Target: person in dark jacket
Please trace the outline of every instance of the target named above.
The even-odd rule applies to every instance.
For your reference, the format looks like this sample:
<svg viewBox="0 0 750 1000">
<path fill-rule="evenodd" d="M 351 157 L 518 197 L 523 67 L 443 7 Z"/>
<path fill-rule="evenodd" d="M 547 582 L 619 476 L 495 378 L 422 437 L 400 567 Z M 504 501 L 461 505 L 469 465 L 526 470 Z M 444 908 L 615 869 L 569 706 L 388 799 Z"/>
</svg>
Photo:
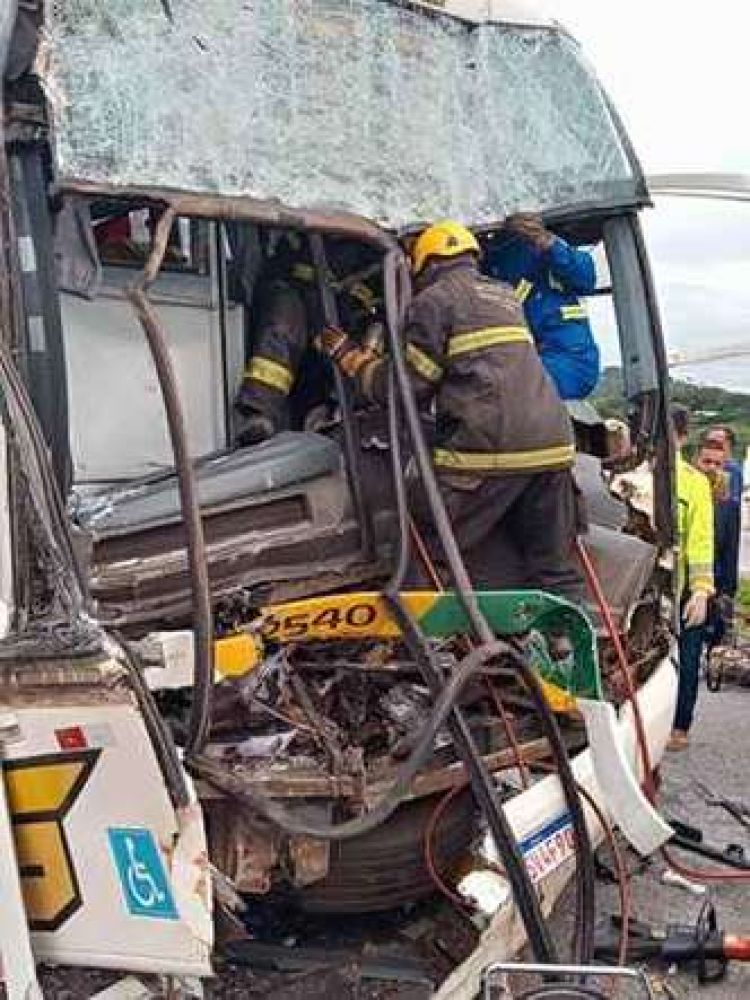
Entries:
<svg viewBox="0 0 750 1000">
<path fill-rule="evenodd" d="M 432 459 L 458 542 L 476 586 L 494 588 L 515 586 L 538 587 L 580 600 L 583 586 L 572 554 L 579 510 L 571 470 L 574 458 L 573 433 L 566 410 L 544 369 L 512 288 L 481 275 L 477 268 L 479 245 L 471 232 L 455 222 L 442 222 L 429 227 L 418 237 L 411 250 L 416 293 L 409 308 L 404 331 L 405 352 L 422 412 L 435 408 L 436 436 Z M 382 401 L 386 395 L 387 363 L 362 350 L 342 331 L 326 330 L 320 345 L 358 384 L 365 397 Z"/>
<path fill-rule="evenodd" d="M 573 247 L 546 229 L 538 216 L 520 214 L 508 217 L 499 235 L 487 246 L 486 271 L 492 277 L 512 285 L 520 302 L 544 364 L 564 400 L 583 399 L 594 390 L 600 375 L 600 356 L 584 306 L 578 296 L 592 293 L 596 287 L 595 265 L 591 254 Z"/>
<path fill-rule="evenodd" d="M 706 630 L 706 641 L 709 653 L 716 647 L 725 645 L 728 638 L 732 638 L 734 627 L 734 603 L 738 587 L 741 536 L 741 511 L 743 488 L 743 471 L 741 465 L 732 458 L 736 435 L 730 427 L 718 425 L 708 429 L 701 435 L 696 465 L 700 468 L 705 455 L 712 462 L 710 470 L 715 502 L 715 552 L 714 573 L 716 593 Z"/>
<path fill-rule="evenodd" d="M 292 233 L 285 235 L 259 281 L 253 312 L 254 316 L 252 349 L 235 402 L 238 415 L 237 442 L 242 446 L 256 444 L 284 430 L 301 430 L 312 411 L 330 410 L 333 388 L 329 362 L 314 348 L 314 338 L 323 329 L 324 321 L 316 274 L 310 258 L 307 241 Z M 336 295 L 343 322 L 360 329 L 377 314 L 378 298 L 371 286 L 373 270 L 372 254 L 355 241 L 329 240 L 327 247 L 331 272 L 327 277 Z"/>
</svg>

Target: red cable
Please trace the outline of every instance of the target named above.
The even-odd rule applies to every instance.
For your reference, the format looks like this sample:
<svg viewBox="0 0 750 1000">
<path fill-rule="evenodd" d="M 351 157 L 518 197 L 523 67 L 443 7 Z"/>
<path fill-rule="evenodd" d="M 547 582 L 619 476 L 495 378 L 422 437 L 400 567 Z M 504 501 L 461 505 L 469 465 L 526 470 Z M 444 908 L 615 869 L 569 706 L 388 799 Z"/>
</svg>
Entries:
<svg viewBox="0 0 750 1000">
<path fill-rule="evenodd" d="M 614 648 L 629 700 L 632 707 L 638 745 L 644 771 L 643 785 L 645 793 L 652 804 L 656 805 L 657 793 L 654 782 L 652 765 L 644 725 L 630 671 L 627 658 L 621 639 L 592 562 L 581 541 L 576 538 L 575 547 L 584 570 L 588 585 L 598 605 Z M 699 869 L 688 866 L 673 857 L 665 845 L 661 850 L 661 854 L 670 866 L 679 874 L 695 881 L 704 882 L 730 883 L 750 881 L 750 872 L 729 872 L 719 869 Z"/>
<path fill-rule="evenodd" d="M 622 675 L 628 698 L 632 705 L 637 738 L 644 774 L 644 786 L 649 799 L 654 802 L 656 794 L 652 775 L 653 769 L 645 729 L 630 671 L 627 656 L 621 638 L 592 562 L 580 539 L 576 539 L 575 545 L 578 556 L 582 564 L 588 585 L 598 605 L 616 654 L 618 665 Z"/>
<path fill-rule="evenodd" d="M 515 759 L 515 763 L 519 772 L 523 789 L 528 789 L 530 785 L 530 776 L 528 766 L 523 759 L 523 755 L 512 720 L 497 689 L 496 685 L 492 684 L 489 678 L 485 678 L 485 683 L 500 718 Z"/>
<path fill-rule="evenodd" d="M 424 837 L 424 852 L 425 864 L 432 880 L 438 890 L 455 905 L 465 912 L 471 912 L 475 909 L 474 905 L 454 891 L 444 880 L 437 869 L 434 854 L 434 840 L 437 826 L 447 808 L 460 792 L 465 790 L 469 783 L 468 779 L 461 784 L 455 786 L 447 792 L 435 807 L 425 828 Z M 493 773 L 510 770 L 517 767 L 519 763 L 515 762 L 494 769 Z M 504 875 L 497 864 L 487 868 Z M 524 766 L 528 772 L 528 763 L 523 761 Z"/>
<path fill-rule="evenodd" d="M 584 786 L 576 781 L 577 790 L 586 800 L 594 812 L 602 828 L 610 850 L 616 870 L 621 920 L 618 961 L 619 967 L 628 965 L 629 924 L 631 911 L 630 880 L 620 846 L 617 841 L 611 824 L 596 800 Z"/>
<path fill-rule="evenodd" d="M 425 864 L 431 879 L 436 887 L 448 900 L 465 913 L 472 913 L 475 907 L 466 899 L 454 891 L 444 880 L 438 871 L 434 855 L 434 838 L 437 826 L 448 806 L 460 793 L 465 791 L 468 782 L 454 786 L 442 797 L 433 811 L 425 828 L 424 837 L 424 854 Z"/>
</svg>

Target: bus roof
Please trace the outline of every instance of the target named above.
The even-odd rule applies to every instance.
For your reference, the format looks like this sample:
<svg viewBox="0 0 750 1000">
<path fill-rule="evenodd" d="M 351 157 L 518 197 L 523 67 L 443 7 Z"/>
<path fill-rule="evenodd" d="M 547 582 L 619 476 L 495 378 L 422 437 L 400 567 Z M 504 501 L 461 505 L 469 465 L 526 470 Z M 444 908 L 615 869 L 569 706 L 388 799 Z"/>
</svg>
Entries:
<svg viewBox="0 0 750 1000">
<path fill-rule="evenodd" d="M 414 0 L 415 5 L 422 6 L 447 13 L 454 17 L 475 23 L 484 23 L 490 21 L 517 24 L 552 26 L 555 22 L 553 4 L 544 0 Z"/>
<path fill-rule="evenodd" d="M 250 5 L 237 0 L 171 0 L 168 5 L 149 0 L 91 0 L 84 4 L 47 4 L 44 82 L 52 113 L 55 156 L 61 182 L 95 184 L 105 191 L 164 190 L 274 200 L 290 207 L 327 207 L 363 215 L 393 230 L 446 215 L 476 226 L 491 225 L 513 210 L 572 210 L 638 204 L 647 199 L 643 178 L 615 113 L 573 39 L 526 0 L 446 0 L 443 4 L 385 0 L 281 0 Z"/>
</svg>

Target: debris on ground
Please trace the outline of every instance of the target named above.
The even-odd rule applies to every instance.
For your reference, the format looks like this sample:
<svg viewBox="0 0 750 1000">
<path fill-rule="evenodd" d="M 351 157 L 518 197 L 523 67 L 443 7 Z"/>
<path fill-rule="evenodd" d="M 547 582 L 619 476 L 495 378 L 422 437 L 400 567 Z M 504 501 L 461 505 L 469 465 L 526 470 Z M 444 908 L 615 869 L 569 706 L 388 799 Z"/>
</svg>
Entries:
<svg viewBox="0 0 750 1000">
<path fill-rule="evenodd" d="M 740 839 L 750 848 L 750 840 L 730 814 L 708 803 L 696 780 L 714 790 L 715 794 L 733 800 L 747 799 L 747 777 L 744 768 L 727 768 L 727 761 L 736 759 L 737 748 L 744 745 L 750 701 L 744 691 L 728 687 L 716 695 L 701 689 L 688 751 L 666 755 L 661 767 L 662 781 L 660 796 L 665 810 L 689 815 L 694 822 L 710 832 L 711 839 L 720 842 Z M 694 925 L 706 900 L 715 905 L 720 925 L 729 933 L 746 934 L 750 925 L 750 884 L 709 885 L 705 895 L 694 897 L 680 886 L 661 883 L 666 865 L 657 857 L 646 866 L 631 852 L 627 852 L 627 867 L 631 871 L 630 884 L 633 914 L 639 921 L 657 927 Z M 742 1000 L 750 996 L 750 965 L 730 961 L 724 981 L 699 985 L 693 971 L 653 969 L 652 983 L 657 997 L 666 1000 Z M 568 941 L 573 897 L 569 886 L 556 907 L 551 926 L 556 941 Z M 597 883 L 598 903 L 602 915 L 619 913 L 617 890 L 614 884 L 600 878 Z M 680 860 L 703 868 L 699 859 L 680 853 Z M 604 847 L 598 854 L 605 867 L 608 860 L 607 851 Z"/>
</svg>

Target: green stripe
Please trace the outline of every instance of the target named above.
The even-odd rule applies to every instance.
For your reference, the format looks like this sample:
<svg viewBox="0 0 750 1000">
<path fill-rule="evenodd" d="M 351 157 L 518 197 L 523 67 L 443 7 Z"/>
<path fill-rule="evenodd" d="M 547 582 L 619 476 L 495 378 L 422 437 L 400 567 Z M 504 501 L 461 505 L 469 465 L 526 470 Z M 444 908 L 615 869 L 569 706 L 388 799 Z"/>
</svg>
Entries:
<svg viewBox="0 0 750 1000">
<path fill-rule="evenodd" d="M 560 666 L 550 659 L 542 643 L 530 645 L 529 651 L 534 667 L 547 682 L 576 696 L 599 699 L 603 698 L 595 634 L 589 621 L 582 611 L 565 600 L 541 591 L 479 591 L 476 595 L 480 610 L 497 637 L 525 634 L 534 631 L 547 635 L 563 631 L 570 639 L 574 652 L 573 667 Z M 452 591 L 437 595 L 436 601 L 421 618 L 419 624 L 426 635 L 440 637 L 471 633 L 471 628 L 466 613 L 458 597 Z"/>
</svg>

